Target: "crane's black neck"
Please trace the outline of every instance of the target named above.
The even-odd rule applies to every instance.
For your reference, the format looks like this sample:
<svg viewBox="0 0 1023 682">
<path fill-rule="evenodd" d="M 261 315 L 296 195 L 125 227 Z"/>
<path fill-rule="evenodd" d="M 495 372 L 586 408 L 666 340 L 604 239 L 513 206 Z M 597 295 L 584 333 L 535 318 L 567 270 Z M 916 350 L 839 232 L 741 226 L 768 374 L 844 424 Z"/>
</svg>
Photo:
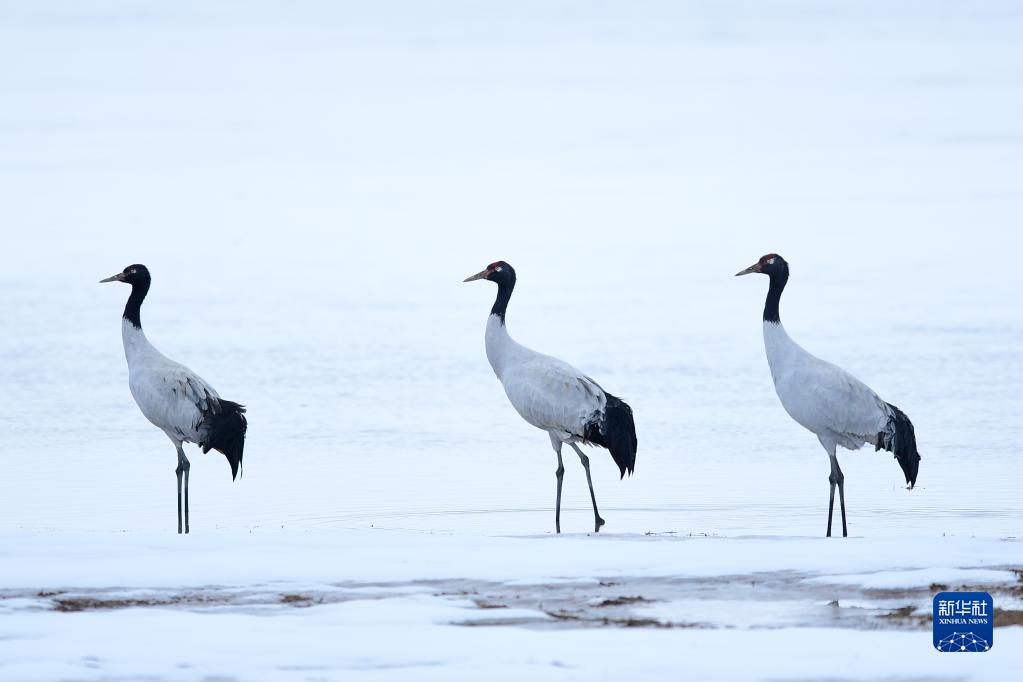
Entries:
<svg viewBox="0 0 1023 682">
<path fill-rule="evenodd" d="M 141 329 L 140 310 L 142 303 L 146 296 L 150 286 L 150 281 L 148 279 L 132 283 L 132 291 L 125 306 L 123 314 L 123 318 L 131 322 L 135 328 Z"/>
<path fill-rule="evenodd" d="M 770 284 L 765 303 L 763 318 L 765 322 L 780 323 L 779 306 L 781 296 L 787 282 L 789 274 L 786 269 L 769 273 L 770 279 Z"/>
<path fill-rule="evenodd" d="M 509 276 L 506 276 L 494 279 L 498 286 L 498 291 L 496 299 L 491 311 L 491 315 L 495 315 L 499 317 L 502 325 L 505 325 L 506 310 L 512 294 L 515 284 L 515 277 L 513 273 Z"/>
</svg>

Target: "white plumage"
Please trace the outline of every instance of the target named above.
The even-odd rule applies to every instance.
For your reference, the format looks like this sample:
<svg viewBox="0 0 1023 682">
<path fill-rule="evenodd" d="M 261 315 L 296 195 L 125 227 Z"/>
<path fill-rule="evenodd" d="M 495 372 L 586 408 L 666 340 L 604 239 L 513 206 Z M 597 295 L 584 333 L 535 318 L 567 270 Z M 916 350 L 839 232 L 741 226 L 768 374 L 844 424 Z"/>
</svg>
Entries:
<svg viewBox="0 0 1023 682">
<path fill-rule="evenodd" d="M 764 321 L 765 349 L 776 391 L 784 408 L 795 421 L 819 437 L 824 447 L 831 451 L 836 444 L 854 450 L 869 442 L 874 444 L 878 433 L 884 431 L 893 414 L 888 405 L 867 386 L 846 371 L 807 352 L 790 338 L 781 323 Z"/>
<path fill-rule="evenodd" d="M 512 406 L 525 421 L 547 433 L 558 458 L 556 508 L 556 530 L 560 533 L 560 505 L 563 473 L 562 446 L 567 443 L 575 450 L 585 470 L 593 507 L 596 532 L 604 523 L 598 512 L 589 466 L 589 459 L 576 445 L 581 442 L 606 447 L 618 465 L 622 475 L 633 472 L 637 444 L 631 408 L 621 400 L 603 390 L 599 384 L 572 366 L 556 358 L 538 353 L 516 342 L 510 337 L 505 324 L 506 308 L 515 284 L 515 271 L 507 263 L 500 261 L 490 265 L 487 269 L 465 280 L 487 279 L 498 283 L 498 295 L 487 322 L 485 341 L 487 357 Z"/>
<path fill-rule="evenodd" d="M 556 358 L 536 352 L 517 343 L 510 336 L 500 316 L 492 315 L 488 319 L 485 338 L 487 357 L 511 404 L 525 421 L 549 433 L 562 442 L 577 442 L 594 414 L 603 415 L 607 402 L 603 389 L 594 381 L 572 366 Z"/>
<path fill-rule="evenodd" d="M 128 319 L 122 319 L 122 339 L 129 372 L 129 386 L 131 394 L 143 414 L 150 422 L 163 431 L 177 445 L 183 442 L 198 443 L 203 440 L 199 430 L 204 414 L 219 411 L 219 396 L 213 388 L 190 369 L 164 356 L 149 342 L 141 328 L 136 328 Z"/>
<path fill-rule="evenodd" d="M 844 537 L 847 533 L 844 493 L 844 475 L 839 467 L 836 451 L 837 445 L 854 451 L 867 443 L 892 452 L 902 468 L 910 488 L 915 485 L 920 457 L 917 451 L 914 426 L 902 411 L 882 399 L 871 389 L 846 371 L 809 353 L 790 338 L 780 321 L 779 302 L 790 273 L 787 262 L 776 254 L 767 254 L 752 266 L 736 274 L 764 273 L 771 279 L 763 316 L 763 329 L 766 354 L 777 394 L 785 410 L 798 423 L 816 435 L 829 456 L 831 467 L 827 536 L 831 535 L 835 488 L 838 486 Z"/>
<path fill-rule="evenodd" d="M 244 406 L 222 399 L 210 385 L 188 368 L 167 358 L 148 341 L 141 327 L 140 310 L 151 283 L 149 271 L 144 265 L 136 264 L 101 282 L 121 281 L 132 285 L 132 291 L 124 310 L 122 322 L 122 340 L 129 373 L 129 386 L 132 396 L 145 417 L 165 433 L 175 446 L 179 463 L 175 470 L 178 486 L 178 533 L 189 533 L 188 489 L 190 464 L 182 448 L 183 443 L 197 443 L 205 453 L 214 448 L 225 455 L 231 467 L 232 478 L 236 477 L 242 462 L 247 425 Z"/>
</svg>

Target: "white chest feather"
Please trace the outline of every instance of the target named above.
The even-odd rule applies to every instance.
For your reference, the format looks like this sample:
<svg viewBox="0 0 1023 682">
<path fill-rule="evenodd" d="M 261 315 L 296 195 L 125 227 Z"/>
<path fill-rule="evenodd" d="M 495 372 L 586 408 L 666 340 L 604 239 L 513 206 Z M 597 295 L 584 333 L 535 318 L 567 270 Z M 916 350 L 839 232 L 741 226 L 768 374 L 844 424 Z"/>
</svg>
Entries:
<svg viewBox="0 0 1023 682">
<path fill-rule="evenodd" d="M 784 408 L 795 421 L 822 438 L 850 448 L 857 448 L 865 442 L 872 442 L 884 427 L 890 414 L 890 408 L 871 389 L 847 372 L 807 352 L 790 338 L 780 323 L 764 321 L 765 348 L 776 391 Z"/>
<path fill-rule="evenodd" d="M 198 436 L 197 426 L 211 402 L 219 400 L 217 393 L 201 378 L 186 367 L 169 359 L 152 346 L 141 329 L 134 327 L 126 318 L 122 323 L 122 339 L 129 372 L 129 387 L 132 395 L 143 414 L 148 420 L 175 440 L 197 442 Z"/>
<path fill-rule="evenodd" d="M 509 400 L 518 413 L 529 423 L 565 439 L 582 436 L 587 422 L 606 408 L 606 397 L 600 386 L 570 365 L 556 358 L 538 353 L 519 344 L 510 337 L 505 326 L 497 315 L 490 315 L 485 336 L 487 357 Z"/>
<path fill-rule="evenodd" d="M 511 339 L 503 322 L 499 316 L 493 314 L 488 317 L 485 335 L 485 345 L 487 358 L 498 379 L 502 379 L 503 372 L 510 365 L 520 360 L 524 354 L 525 348 Z"/>
</svg>

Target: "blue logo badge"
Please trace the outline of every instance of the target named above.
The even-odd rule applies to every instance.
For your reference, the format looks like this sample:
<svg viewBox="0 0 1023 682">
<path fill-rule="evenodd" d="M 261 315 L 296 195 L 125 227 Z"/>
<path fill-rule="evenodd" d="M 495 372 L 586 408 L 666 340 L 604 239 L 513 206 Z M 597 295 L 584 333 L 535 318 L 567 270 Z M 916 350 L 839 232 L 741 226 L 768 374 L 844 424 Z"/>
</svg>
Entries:
<svg viewBox="0 0 1023 682">
<path fill-rule="evenodd" d="M 993 646 L 994 609 L 992 596 L 985 592 L 941 592 L 933 598 L 933 644 L 939 652 L 986 652 Z"/>
</svg>

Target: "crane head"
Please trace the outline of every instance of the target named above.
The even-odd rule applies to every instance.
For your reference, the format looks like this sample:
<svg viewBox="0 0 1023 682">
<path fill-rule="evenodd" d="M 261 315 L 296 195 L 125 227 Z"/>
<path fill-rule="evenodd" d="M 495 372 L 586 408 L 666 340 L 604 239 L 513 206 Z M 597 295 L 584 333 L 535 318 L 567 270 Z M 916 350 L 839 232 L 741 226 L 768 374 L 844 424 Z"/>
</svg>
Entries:
<svg viewBox="0 0 1023 682">
<path fill-rule="evenodd" d="M 100 283 L 104 283 L 116 281 L 132 284 L 148 284 L 150 281 L 150 274 L 146 266 L 139 264 L 134 264 L 128 266 L 121 272 L 101 280 Z"/>
<path fill-rule="evenodd" d="M 763 256 L 753 265 L 737 273 L 736 276 L 740 276 L 753 273 L 760 273 L 770 275 L 788 273 L 788 264 L 780 255 L 772 253 Z"/>
<path fill-rule="evenodd" d="M 463 282 L 468 282 L 481 279 L 486 279 L 491 281 L 500 282 L 507 279 L 515 280 L 515 271 L 509 264 L 503 261 L 498 261 L 488 265 L 484 270 L 463 280 Z"/>
</svg>

